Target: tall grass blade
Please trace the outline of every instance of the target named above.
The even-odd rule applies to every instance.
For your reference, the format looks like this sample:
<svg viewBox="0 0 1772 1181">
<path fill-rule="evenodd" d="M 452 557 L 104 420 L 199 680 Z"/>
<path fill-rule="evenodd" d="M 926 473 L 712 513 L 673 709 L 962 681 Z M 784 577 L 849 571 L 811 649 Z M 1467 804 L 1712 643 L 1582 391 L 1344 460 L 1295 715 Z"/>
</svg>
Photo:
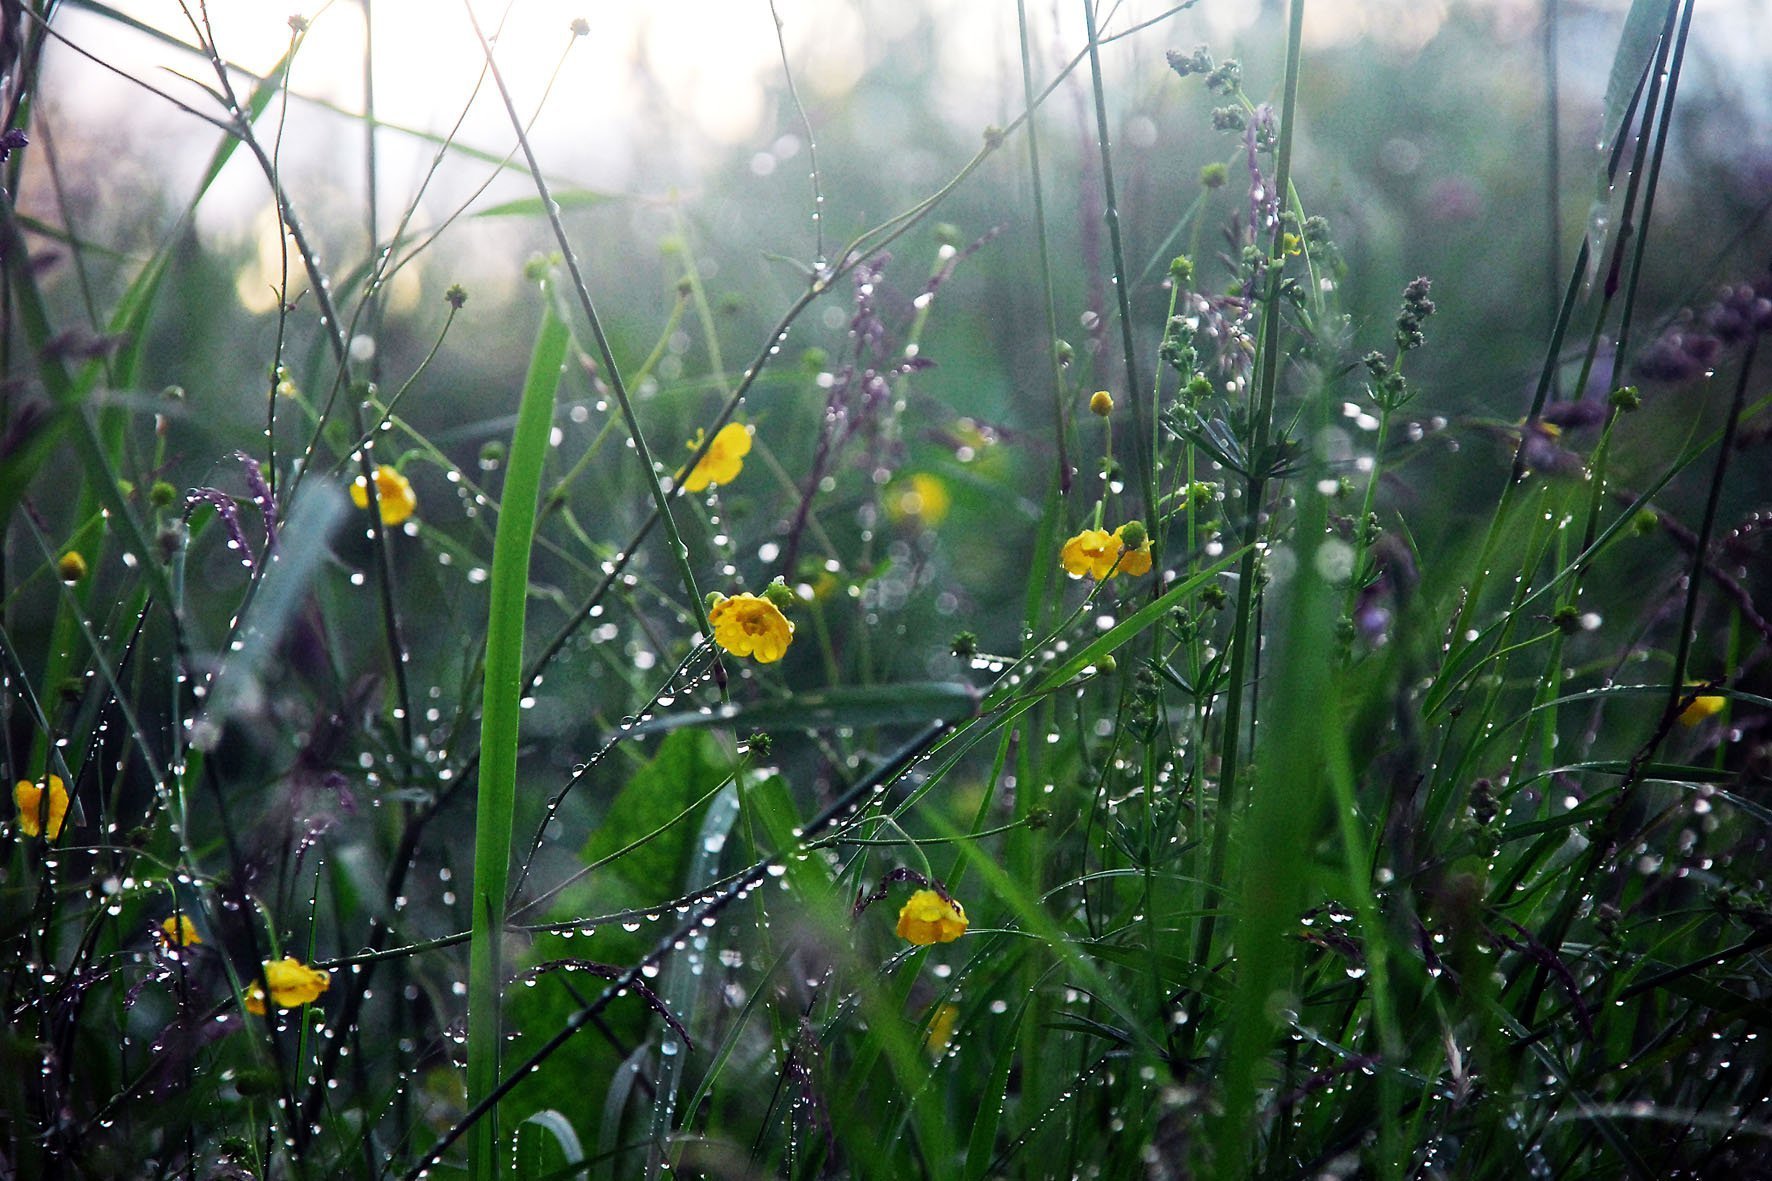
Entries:
<svg viewBox="0 0 1772 1181">
<path fill-rule="evenodd" d="M 499 948 L 503 937 L 515 801 L 524 637 L 531 551 L 554 402 L 569 342 L 569 330 L 555 312 L 550 292 L 544 288 L 543 317 L 522 389 L 495 538 L 490 579 L 476 814 L 468 1022 L 468 1097 L 470 1105 L 481 1102 L 498 1084 L 503 1033 L 502 1010 L 503 966 Z M 478 1180 L 499 1174 L 498 1122 L 496 1108 L 471 1132 L 470 1175 Z"/>
</svg>

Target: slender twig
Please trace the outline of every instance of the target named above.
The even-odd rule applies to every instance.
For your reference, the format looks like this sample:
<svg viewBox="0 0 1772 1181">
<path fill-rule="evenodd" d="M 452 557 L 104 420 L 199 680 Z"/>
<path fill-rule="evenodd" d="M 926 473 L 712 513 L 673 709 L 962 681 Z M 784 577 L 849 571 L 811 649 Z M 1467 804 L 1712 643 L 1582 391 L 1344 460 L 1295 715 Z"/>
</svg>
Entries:
<svg viewBox="0 0 1772 1181">
<path fill-rule="evenodd" d="M 1145 507 L 1145 518 L 1156 537 L 1155 526 L 1159 507 L 1156 490 L 1156 456 L 1145 448 L 1151 437 L 1147 425 L 1147 411 L 1141 399 L 1129 293 L 1111 148 L 1104 84 L 1099 57 L 1100 40 L 1096 26 L 1094 0 L 1081 0 L 1085 16 L 1097 132 L 1105 205 L 1104 216 L 1108 227 L 1114 284 L 1119 316 L 1125 395 L 1132 406 L 1136 441 L 1133 448 Z M 1153 421 L 1158 409 L 1154 404 L 1147 410 Z"/>
<path fill-rule="evenodd" d="M 812 219 L 815 231 L 814 267 L 822 269 L 826 264 L 823 219 L 824 198 L 817 156 L 816 139 L 808 116 L 795 83 L 793 71 L 789 62 L 785 38 L 785 26 L 780 16 L 775 0 L 770 0 L 770 10 L 783 69 L 783 74 L 789 97 L 799 118 L 807 140 L 813 201 Z"/>
</svg>

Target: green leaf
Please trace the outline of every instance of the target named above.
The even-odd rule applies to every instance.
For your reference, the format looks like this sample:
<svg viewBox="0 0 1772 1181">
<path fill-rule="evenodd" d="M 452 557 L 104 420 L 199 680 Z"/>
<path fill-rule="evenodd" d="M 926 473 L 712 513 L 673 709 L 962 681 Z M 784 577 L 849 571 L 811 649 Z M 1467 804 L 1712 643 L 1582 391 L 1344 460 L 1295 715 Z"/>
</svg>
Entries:
<svg viewBox="0 0 1772 1181">
<path fill-rule="evenodd" d="M 1609 161 L 1630 112 L 1636 104 L 1636 95 L 1654 56 L 1661 30 L 1677 0 L 1634 0 L 1625 20 L 1609 74 L 1597 149 L 1608 162 L 1600 171 L 1600 186 L 1602 193 L 1610 182 Z"/>
<path fill-rule="evenodd" d="M 538 195 L 508 201 L 476 211 L 471 216 L 475 218 L 502 217 L 545 217 L 548 211 Z M 595 208 L 619 200 L 618 195 L 585 189 L 553 190 L 554 205 L 561 211 Z"/>
<path fill-rule="evenodd" d="M 530 558 L 554 403 L 570 338 L 565 324 L 554 314 L 552 300 L 543 300 L 543 315 L 521 395 L 494 543 L 482 697 L 481 758 L 476 809 L 468 1022 L 468 1100 L 471 1107 L 480 1103 L 498 1086 L 503 1038 L 501 946 L 505 924 L 523 686 L 523 645 Z M 494 1176 L 498 1129 L 496 1114 L 476 1124 L 471 1135 L 471 1172 L 477 1177 Z"/>
<path fill-rule="evenodd" d="M 581 1143 L 571 1123 L 565 1115 L 554 1109 L 544 1109 L 528 1116 L 519 1127 L 519 1159 L 523 1161 L 524 1171 L 531 1176 L 553 1167 L 554 1162 L 548 1159 L 544 1150 L 536 1149 L 532 1157 L 524 1158 L 521 1149 L 521 1133 L 525 1125 L 534 1125 L 549 1135 L 555 1144 L 560 1163 L 570 1167 L 584 1165 L 585 1157 Z"/>
<path fill-rule="evenodd" d="M 982 1181 L 993 1163 L 995 1142 L 1006 1102 L 1010 1071 L 1017 1059 L 1015 1053 L 999 1052 L 984 1090 L 979 1097 L 966 1152 L 964 1178 L 968 1181 Z M 1030 992 L 1023 999 L 1009 1025 L 998 1032 L 999 1044 L 1005 1047 L 1014 1045 L 1034 997 Z"/>
<path fill-rule="evenodd" d="M 660 745 L 656 756 L 627 781 L 581 852 L 587 863 L 603 860 L 632 842 L 637 834 L 654 834 L 651 839 L 614 859 L 608 870 L 634 890 L 638 899 L 655 899 L 667 883 L 681 882 L 685 877 L 694 831 L 687 821 L 693 805 L 731 775 L 730 764 L 711 737 L 692 732 L 669 735 Z"/>
</svg>

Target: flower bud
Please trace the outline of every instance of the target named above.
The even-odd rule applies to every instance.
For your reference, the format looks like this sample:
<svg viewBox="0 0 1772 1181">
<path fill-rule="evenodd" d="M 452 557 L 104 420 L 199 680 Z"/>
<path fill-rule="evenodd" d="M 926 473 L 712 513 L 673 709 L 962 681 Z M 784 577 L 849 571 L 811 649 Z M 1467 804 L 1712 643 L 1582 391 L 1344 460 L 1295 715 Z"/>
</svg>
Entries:
<svg viewBox="0 0 1772 1181">
<path fill-rule="evenodd" d="M 797 603 L 797 599 L 792 589 L 787 586 L 783 578 L 779 576 L 763 590 L 763 596 L 779 610 L 785 612 Z"/>
</svg>

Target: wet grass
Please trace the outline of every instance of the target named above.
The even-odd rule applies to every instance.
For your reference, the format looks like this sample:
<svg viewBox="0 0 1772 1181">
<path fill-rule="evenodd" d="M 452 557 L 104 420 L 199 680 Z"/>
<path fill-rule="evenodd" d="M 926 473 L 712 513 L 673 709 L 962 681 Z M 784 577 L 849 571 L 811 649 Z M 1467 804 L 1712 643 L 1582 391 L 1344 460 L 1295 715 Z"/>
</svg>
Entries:
<svg viewBox="0 0 1772 1181">
<path fill-rule="evenodd" d="M 329 275 L 289 185 L 281 142 L 306 25 L 266 78 L 232 68 L 201 7 L 181 30 L 210 72 L 212 161 L 150 252 L 119 255 L 40 215 L 58 117 L 33 90 L 53 14 L 34 8 L 18 44 L 7 186 L 1 663 L 15 804 L 0 842 L 7 1014 L 0 1151 L 19 1176 L 1695 1177 L 1756 1175 L 1772 1156 L 1766 1068 L 1767 623 L 1754 602 L 1766 409 L 1756 343 L 1772 323 L 1772 272 L 1742 276 L 1695 313 L 1643 304 L 1694 5 L 1638 0 L 1626 12 L 1601 106 L 1600 205 L 1559 278 L 1533 381 L 1487 416 L 1443 407 L 1441 277 L 1359 275 L 1314 204 L 1304 0 L 1241 62 L 1174 49 L 1163 101 L 1202 104 L 1197 182 L 1154 188 L 1143 152 L 1116 141 L 1116 48 L 1160 60 L 1192 4 L 1138 18 L 1087 7 L 1072 44 L 1019 7 L 1018 109 L 893 217 L 828 218 L 850 181 L 780 39 L 788 107 L 812 163 L 805 259 L 752 319 L 694 201 L 669 203 L 648 271 L 611 276 L 595 211 L 617 200 L 559 182 L 492 51 L 475 97 L 510 129 L 495 151 L 384 126 L 368 139 L 372 197 L 380 136 L 411 136 L 435 154 L 382 239 Z M 203 387 L 184 392 L 155 327 L 210 298 L 180 230 L 235 154 L 255 167 L 285 245 L 276 307 L 256 326 L 250 427 Z M 491 181 L 532 190 L 495 208 L 536 228 L 519 296 L 483 320 L 469 292 L 439 285 L 421 312 L 391 306 L 401 271 L 446 255 Z M 988 233 L 942 221 L 989 180 L 1010 180 Z M 422 231 L 429 184 L 461 174 L 482 187 Z M 1016 302 L 973 281 L 999 251 L 1025 258 Z M 970 408 L 965 380 L 1015 389 L 997 418 Z M 1151 236 L 1127 228 L 1153 190 L 1175 214 Z M 526 358 L 526 375 L 488 380 L 477 353 Z M 1390 291 L 1383 311 L 1342 302 L 1361 283 Z M 1097 295 L 1060 273 L 1081 253 Z M 938 928 L 904 906 L 955 907 Z M 751 655 L 792 628 L 779 662 Z"/>
</svg>

